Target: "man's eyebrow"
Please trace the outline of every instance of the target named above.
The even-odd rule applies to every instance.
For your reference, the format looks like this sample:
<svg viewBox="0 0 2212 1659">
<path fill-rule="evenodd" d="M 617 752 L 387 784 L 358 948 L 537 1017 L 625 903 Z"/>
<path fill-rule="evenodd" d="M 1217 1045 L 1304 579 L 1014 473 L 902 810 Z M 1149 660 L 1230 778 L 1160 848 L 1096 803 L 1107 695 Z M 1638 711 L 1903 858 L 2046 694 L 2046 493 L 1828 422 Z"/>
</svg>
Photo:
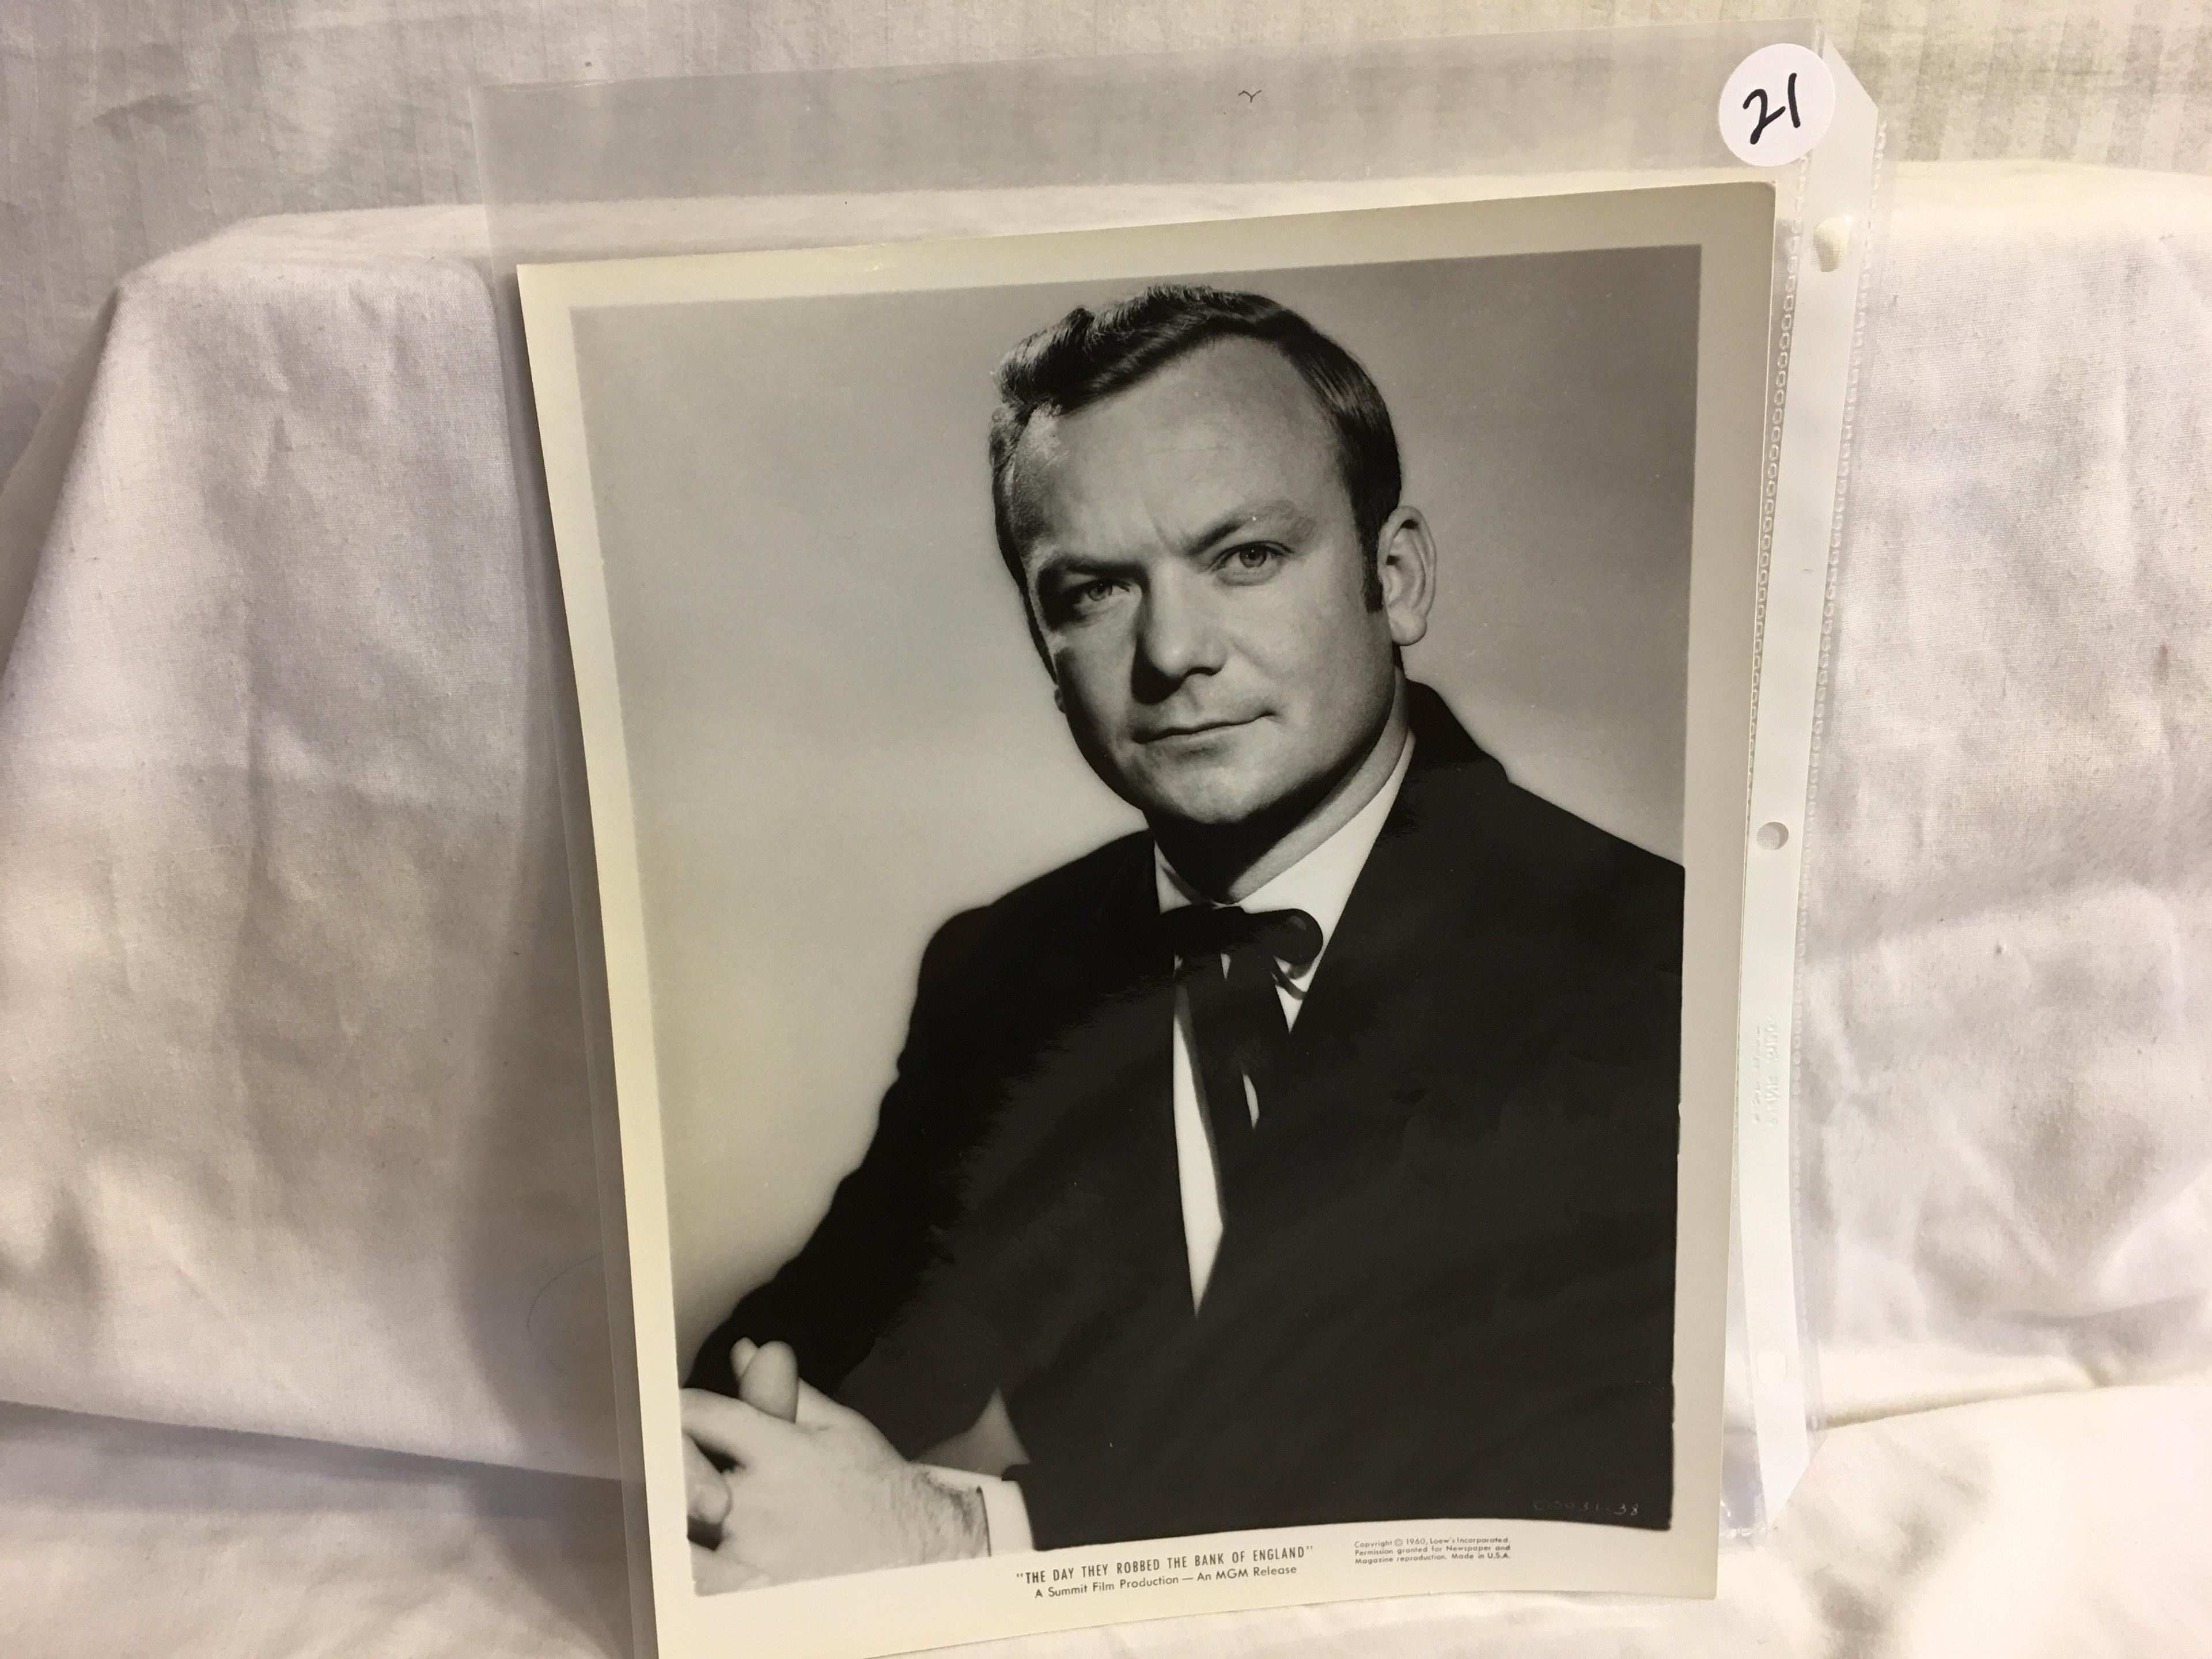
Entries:
<svg viewBox="0 0 2212 1659">
<path fill-rule="evenodd" d="M 1185 544 L 1186 556 L 1200 554 L 1235 534 L 1269 531 L 1297 538 L 1310 533 L 1315 526 L 1311 516 L 1294 502 L 1276 499 L 1239 507 L 1222 517 Z"/>
</svg>

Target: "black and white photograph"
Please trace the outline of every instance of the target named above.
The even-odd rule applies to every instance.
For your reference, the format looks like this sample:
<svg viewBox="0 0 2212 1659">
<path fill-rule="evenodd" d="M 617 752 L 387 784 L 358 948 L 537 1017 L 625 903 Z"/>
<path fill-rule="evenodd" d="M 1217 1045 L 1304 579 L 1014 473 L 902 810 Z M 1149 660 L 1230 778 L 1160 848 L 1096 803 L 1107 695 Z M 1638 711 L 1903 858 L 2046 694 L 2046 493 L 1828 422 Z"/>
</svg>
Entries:
<svg viewBox="0 0 2212 1659">
<path fill-rule="evenodd" d="M 679 1631 L 769 1631 L 782 1618 L 853 1618 L 852 1652 L 1216 1606 L 1482 1586 L 1709 1591 L 1715 1547 L 1731 1044 L 1771 190 L 1739 184 L 1042 238 L 526 269 L 524 296 L 582 714 L 610 976 L 655 1589 Z M 901 1627 L 830 1580 L 901 1570 L 941 1613 Z"/>
</svg>

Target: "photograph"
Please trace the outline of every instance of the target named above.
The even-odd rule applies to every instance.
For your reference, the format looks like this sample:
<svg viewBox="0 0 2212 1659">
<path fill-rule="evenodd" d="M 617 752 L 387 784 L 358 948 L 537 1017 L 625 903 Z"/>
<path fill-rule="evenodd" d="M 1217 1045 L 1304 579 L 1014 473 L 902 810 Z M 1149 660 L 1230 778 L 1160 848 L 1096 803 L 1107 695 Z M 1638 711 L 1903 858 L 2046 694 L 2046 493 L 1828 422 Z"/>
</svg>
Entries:
<svg viewBox="0 0 2212 1659">
<path fill-rule="evenodd" d="M 581 708 L 607 948 L 656 1584 L 702 1604 L 769 1601 L 847 1575 L 980 1563 L 1057 1623 L 1157 1614 L 1162 1597 L 1078 1595 L 1103 1587 L 1301 1598 L 1503 1583 L 1698 1591 L 1714 1549 L 1732 1018 L 1727 887 L 1740 884 L 1746 683 L 1772 191 L 1738 185 L 959 243 L 530 268 L 523 286 Z M 1691 850 L 1686 792 L 1701 775 L 1730 787 Z M 1686 1001 L 1686 921 L 1706 940 Z"/>
</svg>

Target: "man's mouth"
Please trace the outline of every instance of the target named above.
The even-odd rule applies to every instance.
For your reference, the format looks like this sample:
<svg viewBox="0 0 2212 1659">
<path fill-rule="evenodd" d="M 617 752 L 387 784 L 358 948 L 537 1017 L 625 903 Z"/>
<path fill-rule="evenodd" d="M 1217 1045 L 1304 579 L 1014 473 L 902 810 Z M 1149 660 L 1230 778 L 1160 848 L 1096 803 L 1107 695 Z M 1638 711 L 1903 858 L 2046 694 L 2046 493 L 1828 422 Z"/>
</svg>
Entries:
<svg viewBox="0 0 2212 1659">
<path fill-rule="evenodd" d="M 1138 741 L 1141 744 L 1150 744 L 1178 739 L 1187 739 L 1237 729 L 1254 723 L 1259 717 L 1255 715 L 1239 719 L 1215 719 L 1183 721 L 1138 732 Z"/>
</svg>

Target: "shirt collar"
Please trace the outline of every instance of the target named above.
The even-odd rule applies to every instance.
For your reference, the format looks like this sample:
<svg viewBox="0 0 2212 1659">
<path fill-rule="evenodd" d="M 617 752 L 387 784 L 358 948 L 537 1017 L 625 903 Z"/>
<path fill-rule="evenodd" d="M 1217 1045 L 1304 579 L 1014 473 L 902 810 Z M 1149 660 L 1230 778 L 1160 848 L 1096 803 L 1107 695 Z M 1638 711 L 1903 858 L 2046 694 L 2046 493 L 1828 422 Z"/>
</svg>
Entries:
<svg viewBox="0 0 2212 1659">
<path fill-rule="evenodd" d="M 1325 950 L 1398 795 L 1409 767 L 1414 742 L 1408 732 L 1392 771 L 1379 790 L 1355 815 L 1313 850 L 1239 902 L 1243 908 L 1255 912 L 1290 908 L 1303 909 L 1321 927 Z M 1163 913 L 1194 903 L 1208 902 L 1177 874 L 1155 843 L 1155 871 L 1158 907 Z"/>
</svg>

